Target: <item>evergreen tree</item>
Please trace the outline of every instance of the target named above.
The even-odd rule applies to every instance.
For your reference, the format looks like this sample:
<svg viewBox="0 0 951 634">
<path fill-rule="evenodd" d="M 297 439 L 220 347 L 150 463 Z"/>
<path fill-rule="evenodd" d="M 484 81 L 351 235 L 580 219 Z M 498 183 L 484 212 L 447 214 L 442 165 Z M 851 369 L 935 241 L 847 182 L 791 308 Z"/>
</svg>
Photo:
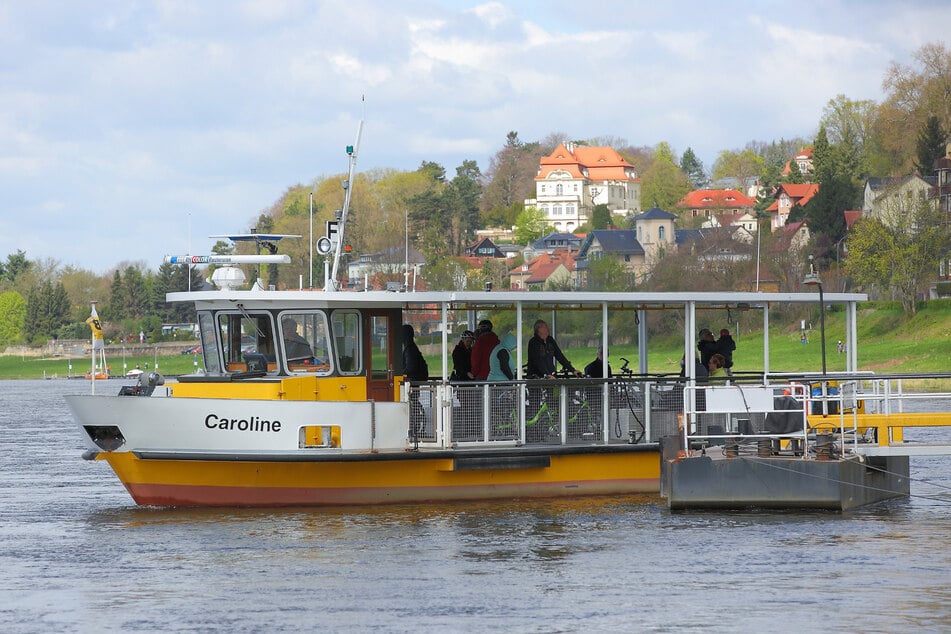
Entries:
<svg viewBox="0 0 951 634">
<path fill-rule="evenodd" d="M 8 255 L 6 264 L 0 262 L 0 283 L 6 282 L 11 285 L 14 284 L 18 276 L 22 273 L 30 269 L 32 263 L 26 258 L 26 254 L 21 249 L 16 252 Z"/>
<path fill-rule="evenodd" d="M 27 298 L 26 315 L 24 326 L 24 333 L 28 341 L 36 343 L 54 336 L 61 327 L 69 322 L 70 304 L 65 288 L 61 282 L 54 285 L 48 280 L 40 287 L 31 289 Z"/>
<path fill-rule="evenodd" d="M 110 289 L 110 295 L 109 302 L 102 312 L 102 318 L 105 319 L 118 321 L 127 318 L 125 296 L 122 277 L 120 271 L 116 270 L 114 274 Z"/>
<path fill-rule="evenodd" d="M 447 202 L 450 207 L 452 216 L 457 227 L 453 255 L 461 255 L 466 245 L 474 239 L 476 230 L 480 227 L 480 218 L 479 207 L 482 188 L 480 181 L 481 173 L 476 162 L 472 160 L 465 160 L 456 170 L 457 174 L 449 184 L 447 195 Z"/>
<path fill-rule="evenodd" d="M 695 189 L 702 189 L 709 183 L 704 170 L 702 162 L 697 157 L 689 146 L 684 152 L 681 158 L 680 165 L 680 169 L 685 173 Z"/>
<path fill-rule="evenodd" d="M 821 183 L 830 177 L 833 171 L 833 160 L 825 126 L 820 126 L 817 136 L 813 145 L 813 176 L 814 182 Z"/>
<path fill-rule="evenodd" d="M 947 135 L 941 126 L 938 116 L 930 115 L 920 130 L 917 137 L 915 166 L 921 176 L 932 176 L 935 171 L 935 162 L 944 156 L 947 139 Z"/>
<path fill-rule="evenodd" d="M 129 265 L 125 272 L 122 285 L 123 297 L 123 311 L 126 319 L 140 319 L 146 314 L 148 306 L 148 297 L 145 279 L 139 269 Z"/>
<path fill-rule="evenodd" d="M 859 193 L 848 174 L 834 174 L 820 184 L 818 192 L 805 206 L 804 213 L 808 221 L 809 229 L 818 247 L 816 255 L 818 264 L 824 266 L 835 257 L 830 247 L 843 238 L 846 228 L 844 211 L 855 208 Z M 792 221 L 792 214 L 788 220 Z"/>
</svg>

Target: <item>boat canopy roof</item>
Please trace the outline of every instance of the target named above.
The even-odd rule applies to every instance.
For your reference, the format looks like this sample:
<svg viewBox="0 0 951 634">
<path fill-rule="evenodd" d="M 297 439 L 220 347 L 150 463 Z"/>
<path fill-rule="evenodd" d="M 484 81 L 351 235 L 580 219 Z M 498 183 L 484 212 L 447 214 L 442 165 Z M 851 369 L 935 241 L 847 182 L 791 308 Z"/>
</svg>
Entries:
<svg viewBox="0 0 951 634">
<path fill-rule="evenodd" d="M 726 308 L 743 310 L 778 303 L 816 303 L 819 299 L 818 293 L 706 292 L 641 292 L 457 291 L 397 292 L 376 291 L 360 292 L 330 292 L 307 290 L 281 291 L 257 290 L 203 291 L 168 293 L 168 302 L 193 302 L 198 309 L 221 309 L 240 303 L 245 307 L 330 308 L 358 307 L 375 308 L 411 308 L 438 305 L 453 309 L 500 308 L 520 306 L 524 309 L 538 308 L 567 310 L 606 305 L 613 310 L 675 310 L 693 306 L 697 308 Z M 823 301 L 827 304 L 854 304 L 867 301 L 867 295 L 856 293 L 823 293 Z"/>
<path fill-rule="evenodd" d="M 275 291 L 255 290 L 202 291 L 171 293 L 166 298 L 171 302 L 193 302 L 198 310 L 264 310 L 363 309 L 440 310 L 442 314 L 440 328 L 444 376 L 449 366 L 448 311 L 514 310 L 518 316 L 515 326 L 516 341 L 525 339 L 521 317 L 525 311 L 544 310 L 578 310 L 601 311 L 601 345 L 607 357 L 609 347 L 608 312 L 625 310 L 636 311 L 669 310 L 682 311 L 684 315 L 683 331 L 684 359 L 694 354 L 698 311 L 716 309 L 761 311 L 763 318 L 764 372 L 769 373 L 768 319 L 770 306 L 774 304 L 817 304 L 820 300 L 820 293 L 699 292 L 615 292 L 455 291 L 401 292 L 371 291 L 366 292 L 328 291 Z M 823 293 L 821 306 L 844 305 L 846 324 L 846 369 L 853 373 L 857 367 L 857 303 L 867 301 L 867 295 L 852 293 Z M 638 319 L 638 369 L 646 374 L 648 335 L 645 319 Z M 516 368 L 523 366 L 522 349 L 520 345 L 516 350 Z M 694 379 L 694 364 L 687 364 L 687 377 Z"/>
</svg>

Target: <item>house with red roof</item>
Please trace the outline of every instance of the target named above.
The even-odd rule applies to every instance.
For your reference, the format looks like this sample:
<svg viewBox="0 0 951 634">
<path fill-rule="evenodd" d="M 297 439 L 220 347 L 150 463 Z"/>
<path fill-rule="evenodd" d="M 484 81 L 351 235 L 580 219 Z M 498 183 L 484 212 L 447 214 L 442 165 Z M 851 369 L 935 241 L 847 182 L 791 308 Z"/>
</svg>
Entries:
<svg viewBox="0 0 951 634">
<path fill-rule="evenodd" d="M 510 289 L 515 290 L 549 290 L 555 288 L 565 288 L 574 284 L 575 260 L 576 251 L 568 249 L 557 249 L 551 252 L 542 253 L 524 264 L 509 271 Z"/>
<path fill-rule="evenodd" d="M 623 217 L 638 214 L 640 210 L 640 181 L 634 167 L 613 148 L 606 146 L 600 147 L 577 146 L 571 142 L 559 145 L 550 155 L 541 158 L 536 180 L 536 198 L 525 199 L 525 206 L 540 209 L 555 231 L 570 233 L 590 219 L 593 208 L 600 204 L 606 204 L 614 216 Z"/>
<path fill-rule="evenodd" d="M 676 205 L 682 210 L 681 215 L 688 226 L 698 226 L 709 221 L 714 218 L 720 218 L 717 222 L 717 226 L 730 226 L 733 218 L 738 219 L 744 215 L 753 212 L 756 203 L 754 199 L 734 189 L 703 189 L 689 192 Z M 728 221 L 729 224 L 724 225 L 722 221 Z"/>
<path fill-rule="evenodd" d="M 791 165 L 794 161 L 799 168 L 799 170 L 804 177 L 810 177 L 814 171 L 813 154 L 813 147 L 811 146 L 799 151 L 791 160 L 786 162 L 782 172 L 783 176 L 788 176 L 791 172 Z"/>
<path fill-rule="evenodd" d="M 819 189 L 819 184 L 806 183 L 802 184 L 785 183 L 778 186 L 774 196 L 774 201 L 766 210 L 771 216 L 770 226 L 772 233 L 785 226 L 790 213 L 794 207 L 804 206 L 815 196 Z"/>
</svg>

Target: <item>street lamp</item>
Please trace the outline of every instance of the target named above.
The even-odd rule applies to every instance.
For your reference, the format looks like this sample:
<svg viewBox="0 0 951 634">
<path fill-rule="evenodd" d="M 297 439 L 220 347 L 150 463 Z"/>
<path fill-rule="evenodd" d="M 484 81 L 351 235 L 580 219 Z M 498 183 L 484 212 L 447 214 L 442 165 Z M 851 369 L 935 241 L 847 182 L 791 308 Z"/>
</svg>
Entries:
<svg viewBox="0 0 951 634">
<path fill-rule="evenodd" d="M 823 290 L 821 279 L 815 268 L 813 256 L 809 255 L 809 261 L 810 269 L 808 274 L 803 278 L 803 284 L 811 286 L 818 286 L 820 309 L 820 335 L 822 366 L 822 373 L 824 377 L 827 373 L 825 339 L 824 307 Z"/>
</svg>

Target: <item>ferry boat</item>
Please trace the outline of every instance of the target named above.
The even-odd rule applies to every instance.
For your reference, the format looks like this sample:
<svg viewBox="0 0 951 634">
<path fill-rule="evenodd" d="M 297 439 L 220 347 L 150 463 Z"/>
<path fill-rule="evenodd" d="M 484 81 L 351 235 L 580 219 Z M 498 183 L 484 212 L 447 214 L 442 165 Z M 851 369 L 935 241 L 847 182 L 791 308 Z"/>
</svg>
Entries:
<svg viewBox="0 0 951 634">
<path fill-rule="evenodd" d="M 773 410 L 773 394 L 790 381 L 783 377 L 769 386 L 769 368 L 748 387 L 728 386 L 734 393 L 719 428 L 704 420 L 696 403 L 698 389 L 724 389 L 724 385 L 699 387 L 689 363 L 684 377 L 647 374 L 647 322 L 653 310 L 676 310 L 684 316 L 684 355 L 693 357 L 698 310 L 736 311 L 761 310 L 767 332 L 769 304 L 817 301 L 812 293 L 382 292 L 282 291 L 255 289 L 169 293 L 169 302 L 193 302 L 197 310 L 205 372 L 181 377 L 168 386 L 157 373 L 143 374 L 136 386 L 124 386 L 117 396 L 67 396 L 87 447 L 84 458 L 106 460 L 138 504 L 184 506 L 342 505 L 597 495 L 658 494 L 662 489 L 662 439 L 669 437 L 674 457 L 691 447 L 692 434 L 736 433 L 737 412 L 749 413 L 768 394 L 764 411 Z M 563 311 L 585 311 L 607 359 L 616 337 L 609 332 L 609 319 L 626 312 L 634 317 L 639 354 L 635 366 L 605 379 L 531 379 L 523 376 L 524 349 L 535 318 L 556 316 Z M 519 344 L 513 352 L 517 379 L 500 383 L 450 381 L 452 332 L 460 333 L 487 316 L 509 325 Z M 441 370 L 429 380 L 410 384 L 402 372 L 401 325 L 418 321 L 421 314 L 439 327 L 429 357 Z M 844 304 L 852 317 L 862 294 L 826 294 L 828 304 Z M 854 323 L 845 337 L 853 371 L 855 362 Z M 711 391 L 710 408 L 724 401 Z M 800 408 L 804 426 L 811 417 Z"/>
<path fill-rule="evenodd" d="M 837 397 L 824 367 L 820 376 L 782 376 L 769 371 L 769 307 L 775 304 L 816 303 L 814 293 L 382 292 L 340 292 L 337 277 L 357 152 L 349 145 L 350 169 L 339 224 L 315 244 L 326 256 L 324 290 L 269 290 L 259 283 L 243 291 L 244 274 L 234 264 L 287 262 L 273 245 L 282 235 L 229 236 L 267 246 L 271 255 L 245 256 L 169 256 L 167 262 L 222 265 L 213 278 L 222 290 L 170 293 L 167 301 L 195 303 L 205 370 L 167 385 L 157 372 L 144 373 L 114 396 L 67 396 L 86 445 L 85 459 L 107 461 L 137 504 L 167 506 L 341 505 L 661 493 L 671 508 L 757 506 L 843 508 L 907 492 L 908 460 L 887 455 L 889 441 L 902 436 L 882 421 L 863 426 L 857 419 L 877 401 L 857 398 L 856 307 L 865 295 L 819 292 L 820 314 L 828 304 L 844 306 L 846 371 Z M 718 382 L 702 382 L 693 363 L 684 364 L 683 377 L 647 373 L 648 319 L 658 311 L 678 311 L 683 327 L 683 359 L 694 359 L 698 311 L 762 312 L 763 371 Z M 533 379 L 523 375 L 523 354 L 532 322 L 540 316 L 555 322 L 562 311 L 581 311 L 590 318 L 589 338 L 604 350 L 600 378 Z M 450 381 L 451 338 L 488 316 L 515 337 L 515 381 Z M 439 334 L 428 353 L 440 371 L 425 381 L 406 381 L 401 353 L 403 324 L 419 323 L 421 315 Z M 607 361 L 612 345 L 623 339 L 637 342 L 637 362 L 611 377 Z M 890 481 L 873 481 L 866 463 L 880 458 Z M 724 460 L 713 462 L 707 449 L 720 442 Z M 613 336 L 608 325 L 626 315 L 631 318 Z M 877 432 L 875 439 L 859 449 L 859 433 Z M 93 337 L 102 335 L 93 305 Z M 828 486 L 811 488 L 807 482 L 821 478 Z M 744 457 L 752 442 L 757 456 Z M 334 249 L 332 274 L 326 269 Z"/>
</svg>

